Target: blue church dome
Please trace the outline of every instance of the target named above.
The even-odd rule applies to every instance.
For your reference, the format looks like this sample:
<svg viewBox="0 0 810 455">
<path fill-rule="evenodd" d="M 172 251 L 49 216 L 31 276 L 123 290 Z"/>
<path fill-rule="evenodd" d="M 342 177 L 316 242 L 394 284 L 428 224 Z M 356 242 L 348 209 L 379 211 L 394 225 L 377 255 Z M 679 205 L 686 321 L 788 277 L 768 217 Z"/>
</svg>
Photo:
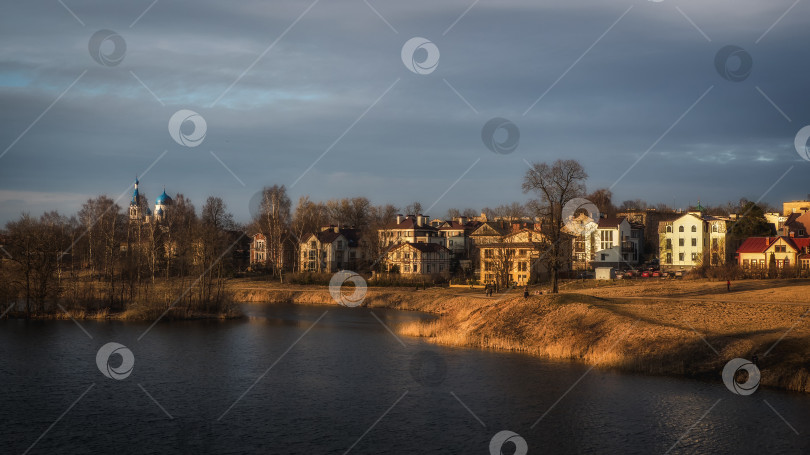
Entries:
<svg viewBox="0 0 810 455">
<path fill-rule="evenodd" d="M 163 192 L 156 200 L 156 205 L 168 205 L 172 203 L 173 202 L 171 198 L 166 194 L 165 190 L 165 188 Z"/>
</svg>

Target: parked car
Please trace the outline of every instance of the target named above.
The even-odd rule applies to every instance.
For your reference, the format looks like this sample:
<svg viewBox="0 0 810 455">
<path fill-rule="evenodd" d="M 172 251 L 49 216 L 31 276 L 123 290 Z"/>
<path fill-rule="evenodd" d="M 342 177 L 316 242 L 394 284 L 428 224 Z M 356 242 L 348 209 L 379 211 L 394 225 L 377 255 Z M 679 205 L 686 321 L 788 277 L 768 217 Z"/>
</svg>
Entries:
<svg viewBox="0 0 810 455">
<path fill-rule="evenodd" d="M 680 271 L 676 271 L 674 275 L 677 278 L 682 278 L 684 274 L 684 271 L 682 270 L 678 270 Z"/>
<path fill-rule="evenodd" d="M 652 272 L 652 277 L 661 277 L 661 272 L 657 270 L 656 270 Z"/>
<path fill-rule="evenodd" d="M 645 271 L 642 272 L 641 277 L 647 278 L 651 276 L 650 272 L 645 270 Z"/>
</svg>

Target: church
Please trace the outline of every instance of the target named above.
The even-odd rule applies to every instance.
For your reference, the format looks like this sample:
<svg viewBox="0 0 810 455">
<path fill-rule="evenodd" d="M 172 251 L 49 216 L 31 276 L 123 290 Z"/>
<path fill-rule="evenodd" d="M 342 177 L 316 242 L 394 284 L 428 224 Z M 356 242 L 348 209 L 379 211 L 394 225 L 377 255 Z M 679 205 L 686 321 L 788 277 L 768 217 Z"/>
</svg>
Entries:
<svg viewBox="0 0 810 455">
<path fill-rule="evenodd" d="M 163 221 L 166 217 L 171 209 L 173 202 L 172 198 L 166 194 L 165 187 L 162 194 L 155 200 L 154 211 L 150 210 L 148 203 L 145 198 L 139 191 L 139 181 L 136 177 L 133 195 L 130 203 L 129 212 L 129 218 L 131 223 L 136 222 L 144 223 L 159 222 Z"/>
</svg>

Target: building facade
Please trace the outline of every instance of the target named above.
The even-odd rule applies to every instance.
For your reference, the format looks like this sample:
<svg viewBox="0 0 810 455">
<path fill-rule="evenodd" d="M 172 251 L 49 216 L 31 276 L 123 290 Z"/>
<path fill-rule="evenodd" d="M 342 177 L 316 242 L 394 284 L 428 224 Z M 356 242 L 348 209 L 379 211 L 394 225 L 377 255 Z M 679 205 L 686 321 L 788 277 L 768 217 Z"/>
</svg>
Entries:
<svg viewBox="0 0 810 455">
<path fill-rule="evenodd" d="M 726 235 L 732 223 L 729 219 L 703 215 L 701 212 L 689 212 L 673 221 L 665 221 L 659 222 L 659 249 L 660 267 L 664 270 L 688 270 L 702 265 L 721 266 L 733 260 L 732 255 L 734 250 L 727 240 Z"/>
<path fill-rule="evenodd" d="M 399 243 L 392 246 L 386 251 L 384 265 L 386 272 L 412 276 L 417 275 L 449 274 L 450 266 L 451 251 L 438 243 Z"/>
<path fill-rule="evenodd" d="M 300 270 L 305 271 L 328 273 L 334 273 L 344 269 L 356 270 L 358 264 L 363 258 L 363 251 L 360 247 L 358 230 L 350 228 L 341 228 L 334 226 L 322 227 L 320 232 L 307 235 L 303 237 L 299 245 L 299 258 Z"/>
</svg>

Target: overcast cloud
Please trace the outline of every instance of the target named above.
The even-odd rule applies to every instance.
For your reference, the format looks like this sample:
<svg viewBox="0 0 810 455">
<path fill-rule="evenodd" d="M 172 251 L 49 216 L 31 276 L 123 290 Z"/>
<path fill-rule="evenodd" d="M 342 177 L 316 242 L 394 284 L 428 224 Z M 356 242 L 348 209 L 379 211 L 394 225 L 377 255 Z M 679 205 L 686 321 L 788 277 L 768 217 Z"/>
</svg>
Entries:
<svg viewBox="0 0 810 455">
<path fill-rule="evenodd" d="M 36 0 L 3 4 L 0 12 L 0 223 L 18 217 L 21 211 L 74 213 L 85 199 L 103 193 L 129 201 L 128 188 L 136 174 L 142 175 L 142 190 L 152 199 L 162 191 L 185 194 L 199 207 L 208 195 L 220 195 L 240 221 L 248 219 L 248 199 L 264 185 L 285 184 L 294 200 L 305 193 L 317 200 L 346 196 L 367 196 L 374 202 L 404 206 L 417 199 L 437 217 L 451 207 L 481 207 L 526 200 L 519 187 L 527 162 L 580 159 L 589 174 L 588 188 L 612 187 L 615 201 L 639 198 L 684 207 L 698 199 L 711 205 L 741 198 L 759 199 L 774 204 L 810 194 L 810 161 L 802 160 L 792 144 L 799 129 L 810 123 L 810 27 L 810 4 L 792 0 L 698 1 L 456 1 L 328 0 L 227 2 L 159 0 L 112 2 Z M 520 144 L 512 154 L 492 154 L 481 141 L 481 128 L 492 117 L 505 117 L 520 128 Z M 207 122 L 207 135 L 198 147 L 184 147 L 169 137 L 168 120 L 180 108 L 198 112 Z M 441 52 L 437 68 L 429 74 L 418 75 L 405 68 L 400 55 L 403 44 L 414 36 L 431 40 Z M 117 32 L 127 44 L 121 64 L 107 67 L 93 60 L 87 47 L 91 36 L 102 28 Z M 715 70 L 715 54 L 726 45 L 738 45 L 750 54 L 753 64 L 750 76 L 739 82 L 726 80 Z"/>
</svg>

